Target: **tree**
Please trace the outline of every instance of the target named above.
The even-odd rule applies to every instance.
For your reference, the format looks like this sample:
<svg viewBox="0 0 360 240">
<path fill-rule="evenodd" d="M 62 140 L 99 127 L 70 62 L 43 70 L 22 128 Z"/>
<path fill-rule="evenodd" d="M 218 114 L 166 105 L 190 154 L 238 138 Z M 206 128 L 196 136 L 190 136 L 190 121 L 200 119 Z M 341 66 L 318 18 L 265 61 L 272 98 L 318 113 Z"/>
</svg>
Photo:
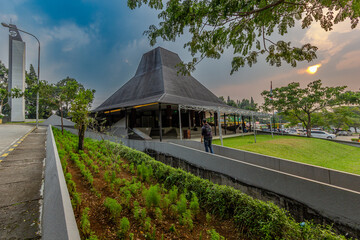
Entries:
<svg viewBox="0 0 360 240">
<path fill-rule="evenodd" d="M 326 31 L 332 30 L 333 25 L 350 18 L 352 28 L 356 27 L 359 21 L 360 11 L 360 1 L 346 0 L 337 1 L 323 0 L 258 0 L 254 1 L 236 0 L 168 0 L 165 7 L 162 0 L 128 0 L 128 5 L 132 10 L 147 3 L 151 8 L 162 11 L 158 16 L 160 20 L 159 26 L 151 25 L 145 33 L 148 37 L 152 46 L 156 44 L 157 38 L 161 38 L 166 41 L 175 41 L 177 37 L 189 32 L 192 39 L 185 44 L 183 48 L 188 48 L 193 57 L 192 61 L 186 64 L 182 64 L 180 71 L 184 73 L 195 69 L 195 65 L 205 58 L 212 58 L 219 59 L 226 48 L 231 48 L 235 56 L 232 61 L 232 73 L 247 64 L 251 66 L 256 63 L 259 55 L 265 55 L 268 64 L 279 66 L 285 62 L 295 67 L 299 61 L 310 61 L 316 58 L 317 47 L 308 44 L 294 48 L 289 41 L 280 40 L 276 42 L 269 37 L 276 31 L 283 37 L 290 28 L 294 27 L 296 21 L 301 21 L 303 28 L 307 28 L 315 21 L 319 21 L 322 28 Z"/>
<path fill-rule="evenodd" d="M 79 138 L 78 149 L 83 151 L 83 147 L 85 134 L 86 129 L 90 122 L 90 120 L 89 116 L 91 104 L 94 98 L 94 96 L 95 90 L 89 90 L 91 89 L 83 90 L 85 89 L 80 89 L 78 93 L 76 95 L 70 110 L 70 115 L 75 123 L 78 130 L 78 134 Z"/>
<path fill-rule="evenodd" d="M 8 70 L 2 62 L 0 60 L 0 115 L 2 118 L 3 114 L 3 110 L 5 106 L 9 106 L 9 98 L 18 98 L 23 96 L 23 92 L 20 89 L 16 88 L 12 88 L 10 92 L 8 89 Z"/>
<path fill-rule="evenodd" d="M 27 71 L 25 74 L 26 89 L 25 90 L 25 107 L 27 114 L 27 118 L 30 119 L 35 119 L 36 117 L 36 107 L 37 87 L 37 77 L 36 73 L 32 64 L 30 64 L 30 68 L 29 73 Z"/>
<path fill-rule="evenodd" d="M 307 136 L 310 137 L 312 124 L 311 118 L 314 113 L 327 108 L 337 106 L 342 104 L 346 101 L 342 97 L 347 86 L 329 87 L 323 87 L 321 80 L 316 80 L 316 81 L 309 83 L 306 88 L 300 88 L 300 84 L 295 82 L 288 84 L 288 86 L 273 89 L 271 95 L 270 91 L 264 91 L 260 94 L 264 97 L 265 102 L 263 106 L 265 111 L 269 111 L 274 108 L 286 116 L 290 116 L 290 118 L 296 118 L 307 128 Z"/>
<path fill-rule="evenodd" d="M 82 84 L 78 83 L 75 79 L 67 77 L 67 78 L 62 80 L 55 84 L 49 84 L 45 81 L 43 81 L 41 87 L 42 97 L 47 100 L 47 105 L 53 109 L 57 110 L 61 117 L 61 122 L 62 134 L 63 132 L 63 127 L 64 109 L 65 111 L 65 116 L 68 116 L 68 111 L 78 92 L 82 89 L 84 89 Z"/>
<path fill-rule="evenodd" d="M 62 113 L 64 117 L 68 117 L 70 108 L 71 107 L 71 103 L 74 98 L 74 97 L 79 90 L 84 88 L 82 84 L 76 81 L 76 79 L 68 77 L 64 78 L 66 79 L 63 79 L 57 83 L 56 82 L 56 87 L 57 87 L 62 90 L 64 97 L 63 105 L 62 109 Z"/>
<path fill-rule="evenodd" d="M 244 99 L 246 98 L 242 99 L 241 103 L 239 100 L 238 107 L 241 109 L 248 110 L 257 111 L 258 107 L 256 106 L 259 105 L 255 103 L 252 97 L 251 98 L 249 102 L 249 99 Z"/>
</svg>

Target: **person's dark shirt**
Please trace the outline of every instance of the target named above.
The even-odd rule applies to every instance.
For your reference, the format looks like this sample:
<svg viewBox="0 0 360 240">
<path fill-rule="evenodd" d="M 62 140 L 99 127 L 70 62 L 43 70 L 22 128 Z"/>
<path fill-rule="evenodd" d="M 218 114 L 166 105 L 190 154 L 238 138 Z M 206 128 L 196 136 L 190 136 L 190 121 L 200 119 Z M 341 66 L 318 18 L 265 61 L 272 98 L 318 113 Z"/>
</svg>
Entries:
<svg viewBox="0 0 360 240">
<path fill-rule="evenodd" d="M 211 126 L 207 123 L 203 125 L 202 128 L 202 136 L 205 138 L 203 139 L 209 140 L 207 139 L 212 139 L 212 137 Z M 209 128 L 210 132 L 210 134 L 207 134 L 207 132 L 206 128 Z"/>
</svg>

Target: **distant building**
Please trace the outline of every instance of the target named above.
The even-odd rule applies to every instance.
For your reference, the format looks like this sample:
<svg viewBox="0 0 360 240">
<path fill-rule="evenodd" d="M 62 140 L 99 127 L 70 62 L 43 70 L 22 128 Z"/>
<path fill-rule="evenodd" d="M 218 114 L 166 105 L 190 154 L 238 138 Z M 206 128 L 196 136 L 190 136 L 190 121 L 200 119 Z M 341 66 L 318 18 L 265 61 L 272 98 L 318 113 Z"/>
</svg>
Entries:
<svg viewBox="0 0 360 240">
<path fill-rule="evenodd" d="M 25 90 L 25 42 L 23 42 L 19 32 L 17 29 L 16 25 L 10 24 L 9 33 L 10 31 L 9 38 L 9 75 L 8 73 L 9 79 L 8 89 L 10 92 L 12 88 L 17 88 L 24 92 Z M 19 98 L 9 98 L 9 104 L 11 108 L 11 122 L 20 122 L 25 121 L 25 100 L 23 96 Z"/>
<path fill-rule="evenodd" d="M 224 110 L 235 109 L 228 106 L 203 85 L 190 75 L 184 76 L 178 73 L 176 65 L 182 61 L 177 54 L 163 48 L 159 47 L 144 54 L 134 77 L 132 78 L 98 107 L 93 111 L 100 117 L 106 118 L 108 124 L 112 129 L 112 133 L 116 135 L 128 136 L 132 138 L 150 139 L 155 138 L 174 138 L 195 136 L 200 137 L 201 123 L 203 118 L 212 119 L 213 130 L 216 135 L 218 121 L 217 114 L 219 109 Z"/>
</svg>

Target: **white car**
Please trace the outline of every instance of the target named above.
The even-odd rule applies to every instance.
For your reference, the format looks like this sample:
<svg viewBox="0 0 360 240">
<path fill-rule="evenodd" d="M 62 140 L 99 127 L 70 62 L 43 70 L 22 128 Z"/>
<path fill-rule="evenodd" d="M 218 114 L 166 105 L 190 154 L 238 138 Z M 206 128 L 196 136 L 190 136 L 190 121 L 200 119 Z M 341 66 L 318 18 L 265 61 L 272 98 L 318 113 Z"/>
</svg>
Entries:
<svg viewBox="0 0 360 240">
<path fill-rule="evenodd" d="M 311 136 L 314 137 L 319 138 L 332 139 L 336 138 L 336 135 L 335 134 L 331 134 L 325 131 L 313 130 L 311 132 Z"/>
</svg>

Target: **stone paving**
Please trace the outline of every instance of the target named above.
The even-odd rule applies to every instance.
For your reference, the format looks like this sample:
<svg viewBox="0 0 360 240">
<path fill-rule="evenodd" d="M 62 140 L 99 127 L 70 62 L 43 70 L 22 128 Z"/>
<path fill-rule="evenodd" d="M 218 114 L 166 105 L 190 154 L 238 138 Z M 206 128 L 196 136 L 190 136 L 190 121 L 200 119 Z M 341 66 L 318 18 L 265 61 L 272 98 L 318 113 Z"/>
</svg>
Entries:
<svg viewBox="0 0 360 240">
<path fill-rule="evenodd" d="M 40 220 L 42 197 L 42 193 L 44 161 L 46 154 L 45 144 L 47 127 L 39 127 L 26 136 L 23 141 L 0 162 L 0 239 L 41 239 Z"/>
</svg>

